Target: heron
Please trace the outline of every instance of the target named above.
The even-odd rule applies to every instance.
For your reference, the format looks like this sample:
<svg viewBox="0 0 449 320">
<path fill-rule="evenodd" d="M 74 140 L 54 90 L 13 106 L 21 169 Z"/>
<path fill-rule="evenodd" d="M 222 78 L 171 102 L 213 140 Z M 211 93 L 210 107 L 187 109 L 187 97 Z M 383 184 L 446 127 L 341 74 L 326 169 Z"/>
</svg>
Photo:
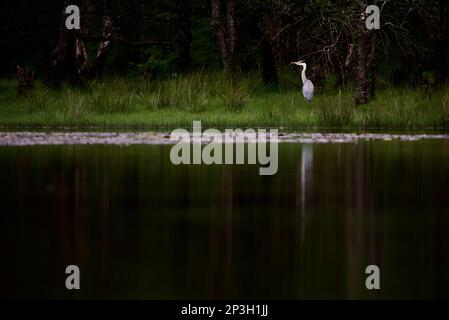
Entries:
<svg viewBox="0 0 449 320">
<path fill-rule="evenodd" d="M 302 92 L 305 99 L 309 102 L 312 100 L 314 92 L 314 86 L 311 80 L 307 79 L 306 75 L 305 75 L 307 67 L 306 63 L 302 61 L 296 61 L 298 62 L 293 62 L 290 64 L 294 64 L 302 67 L 302 75 L 301 73 L 303 83 Z"/>
</svg>

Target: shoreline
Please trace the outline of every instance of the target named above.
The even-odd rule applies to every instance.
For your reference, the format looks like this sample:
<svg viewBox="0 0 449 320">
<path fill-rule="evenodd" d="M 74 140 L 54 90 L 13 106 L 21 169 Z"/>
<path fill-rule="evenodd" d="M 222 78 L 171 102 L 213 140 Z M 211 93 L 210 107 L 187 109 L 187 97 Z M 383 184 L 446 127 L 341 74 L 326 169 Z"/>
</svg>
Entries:
<svg viewBox="0 0 449 320">
<path fill-rule="evenodd" d="M 170 141 L 170 132 L 38 132 L 24 131 L 22 132 L 0 132 L 0 146 L 23 146 L 46 145 L 165 145 L 174 144 L 180 141 Z M 410 142 L 424 140 L 449 140 L 449 134 L 395 134 L 365 133 L 361 134 L 355 133 L 289 133 L 281 132 L 278 136 L 278 143 L 315 143 L 319 144 L 328 143 L 355 143 L 359 141 L 395 141 Z M 233 143 L 242 143 L 255 142 L 241 134 L 233 134 Z M 200 140 L 191 139 L 193 143 L 208 143 L 212 140 L 204 137 Z M 266 137 L 271 139 L 275 137 L 266 132 Z M 223 139 L 224 142 L 224 133 L 222 133 Z"/>
</svg>

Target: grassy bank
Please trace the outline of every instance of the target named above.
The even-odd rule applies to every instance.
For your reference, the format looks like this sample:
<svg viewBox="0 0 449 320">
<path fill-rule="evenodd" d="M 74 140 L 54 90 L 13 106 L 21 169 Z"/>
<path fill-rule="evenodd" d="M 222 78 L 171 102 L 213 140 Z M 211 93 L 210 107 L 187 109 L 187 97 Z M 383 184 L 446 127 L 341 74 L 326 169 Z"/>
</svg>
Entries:
<svg viewBox="0 0 449 320">
<path fill-rule="evenodd" d="M 281 127 L 287 129 L 394 129 L 409 130 L 426 128 L 439 130 L 449 128 L 449 88 L 437 94 L 433 94 L 429 97 L 421 90 L 386 88 L 379 90 L 376 99 L 366 106 L 354 106 L 353 101 L 354 92 L 348 89 L 340 92 L 333 89 L 327 89 L 322 93 L 317 93 L 312 103 L 305 102 L 300 91 L 299 81 L 296 76 L 282 78 L 280 88 L 266 88 L 256 76 L 241 77 L 234 83 L 230 83 L 222 73 L 196 73 L 163 80 L 131 80 L 116 78 L 109 79 L 102 82 L 92 82 L 81 88 L 64 87 L 56 91 L 50 90 L 38 82 L 33 92 L 27 97 L 18 96 L 15 82 L 11 80 L 0 80 L 0 128 L 55 128 L 68 127 L 80 129 L 92 128 L 109 129 L 155 129 L 185 127 L 191 127 L 193 120 L 201 120 L 204 127 Z"/>
</svg>

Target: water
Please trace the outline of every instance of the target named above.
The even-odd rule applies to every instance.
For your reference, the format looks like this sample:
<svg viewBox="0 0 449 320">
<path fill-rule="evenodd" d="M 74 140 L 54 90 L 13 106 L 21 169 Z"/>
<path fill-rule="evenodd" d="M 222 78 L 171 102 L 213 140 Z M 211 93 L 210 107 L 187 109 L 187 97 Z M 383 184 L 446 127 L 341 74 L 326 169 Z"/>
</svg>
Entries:
<svg viewBox="0 0 449 320">
<path fill-rule="evenodd" d="M 1 224 L 0 229 L 1 275 L 0 296 L 16 298 L 129 298 L 150 299 L 193 298 L 254 298 L 258 299 L 347 298 L 373 299 L 390 298 L 449 298 L 449 140 L 424 140 L 413 142 L 387 141 L 365 141 L 343 144 L 281 144 L 279 150 L 279 172 L 274 176 L 259 176 L 256 165 L 214 166 L 175 166 L 169 161 L 169 145 L 136 145 L 127 147 L 99 145 L 0 147 Z M 379 265 L 381 273 L 381 291 L 365 290 L 365 267 L 371 264 Z M 65 266 L 77 264 L 81 271 L 81 291 L 65 290 Z"/>
</svg>

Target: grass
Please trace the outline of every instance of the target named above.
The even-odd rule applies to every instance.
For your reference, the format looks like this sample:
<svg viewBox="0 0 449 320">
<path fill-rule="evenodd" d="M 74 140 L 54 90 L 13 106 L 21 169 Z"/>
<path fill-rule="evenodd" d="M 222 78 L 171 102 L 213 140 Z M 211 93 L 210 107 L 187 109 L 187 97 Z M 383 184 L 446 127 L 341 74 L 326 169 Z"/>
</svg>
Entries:
<svg viewBox="0 0 449 320">
<path fill-rule="evenodd" d="M 303 99 L 297 77 L 282 77 L 280 87 L 275 89 L 264 86 L 256 75 L 242 76 L 236 80 L 230 82 L 223 73 L 198 72 L 193 74 L 158 80 L 146 80 L 115 78 L 107 79 L 102 82 L 93 81 L 80 88 L 64 87 L 56 91 L 48 89 L 40 82 L 28 97 L 18 96 L 15 80 L 0 80 L 0 126 L 4 128 L 58 128 L 65 127 L 76 128 L 121 129 L 153 129 L 191 127 L 193 120 L 201 120 L 204 127 L 230 128 L 241 127 L 275 127 L 294 130 L 315 129 L 379 129 L 383 130 L 398 129 L 402 130 L 433 129 L 441 130 L 449 128 L 449 88 L 429 97 L 420 89 L 386 88 L 379 91 L 375 99 L 367 105 L 355 106 L 353 102 L 354 92 L 349 89 L 339 92 L 329 88 L 322 93 L 316 93 L 314 100 L 310 104 Z"/>
</svg>

